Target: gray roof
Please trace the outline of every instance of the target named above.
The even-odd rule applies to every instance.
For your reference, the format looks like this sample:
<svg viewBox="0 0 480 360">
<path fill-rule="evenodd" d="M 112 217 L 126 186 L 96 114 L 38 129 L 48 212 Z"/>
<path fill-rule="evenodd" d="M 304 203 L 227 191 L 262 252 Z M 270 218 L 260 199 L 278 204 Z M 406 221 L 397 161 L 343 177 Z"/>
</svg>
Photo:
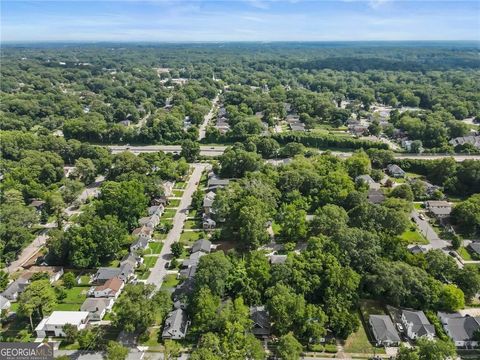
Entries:
<svg viewBox="0 0 480 360">
<path fill-rule="evenodd" d="M 408 250 L 413 254 L 425 253 L 429 251 L 430 249 L 430 245 L 420 245 L 416 244 L 418 245 L 412 245 L 408 246 Z"/>
<path fill-rule="evenodd" d="M 445 328 L 448 332 L 449 336 L 455 341 L 468 341 L 473 339 L 473 336 L 476 330 L 480 329 L 480 317 L 462 316 L 458 313 L 452 314 L 439 313 L 439 315 Z"/>
<path fill-rule="evenodd" d="M 463 137 L 458 137 L 450 140 L 449 143 L 453 146 L 468 144 L 470 144 L 474 146 L 475 147 L 480 148 L 480 136 L 465 136 Z"/>
<path fill-rule="evenodd" d="M 304 124 L 300 122 L 296 122 L 294 123 L 290 123 L 290 127 L 292 131 L 305 131 L 305 124 Z"/>
<path fill-rule="evenodd" d="M 384 194 L 381 190 L 377 189 L 369 189 L 367 197 L 368 197 L 368 201 L 371 203 L 376 204 L 382 203 L 385 199 L 385 195 Z"/>
<path fill-rule="evenodd" d="M 199 251 L 196 252 L 191 254 L 189 258 L 184 260 L 182 263 L 182 266 L 184 267 L 188 267 L 199 264 L 198 263 L 201 256 L 207 255 L 203 252 Z"/>
<path fill-rule="evenodd" d="M 387 167 L 388 172 L 393 175 L 405 175 L 405 171 L 398 166 L 399 165 L 393 164 L 389 164 Z"/>
<path fill-rule="evenodd" d="M 181 300 L 183 297 L 188 295 L 192 293 L 194 289 L 195 282 L 193 277 L 189 278 L 188 278 L 175 288 L 172 295 L 174 300 L 174 301 Z"/>
<path fill-rule="evenodd" d="M 194 277 L 195 274 L 197 269 L 197 264 L 193 264 L 195 265 L 190 266 L 187 268 L 180 270 L 180 276 L 187 278 L 191 278 Z"/>
<path fill-rule="evenodd" d="M 108 298 L 87 298 L 81 306 L 81 307 L 80 311 L 86 311 L 92 313 L 100 313 L 107 308 L 110 304 L 112 300 Z"/>
<path fill-rule="evenodd" d="M 120 267 L 121 266 L 125 264 L 131 264 L 135 268 L 139 260 L 140 259 L 131 253 L 130 253 L 124 257 L 120 263 Z"/>
<path fill-rule="evenodd" d="M 206 194 L 203 200 L 203 207 L 210 207 L 212 206 L 215 199 L 215 196 L 216 194 L 212 192 L 210 192 Z"/>
<path fill-rule="evenodd" d="M 472 251 L 476 252 L 474 253 L 480 254 L 480 242 L 476 241 L 478 242 L 472 242 L 469 244 L 469 248 L 473 250 Z"/>
<path fill-rule="evenodd" d="M 139 237 L 131 246 L 130 248 L 133 249 L 145 249 L 148 245 L 148 238 L 144 237 Z"/>
<path fill-rule="evenodd" d="M 252 333 L 255 335 L 270 335 L 271 331 L 271 324 L 269 315 L 264 306 L 250 307 L 250 316 L 253 322 L 252 329 Z"/>
<path fill-rule="evenodd" d="M 287 255 L 271 255 L 270 258 L 270 263 L 273 264 L 284 264 L 287 259 Z"/>
<path fill-rule="evenodd" d="M 415 311 L 403 310 L 402 313 L 405 318 L 407 323 L 412 323 L 412 331 L 416 333 L 418 337 L 426 335 L 435 335 L 435 331 L 434 327 L 428 320 L 423 311 Z"/>
<path fill-rule="evenodd" d="M 5 297 L 2 295 L 0 295 L 0 309 L 4 309 L 4 306 L 5 308 L 8 302 L 9 304 L 9 300 Z"/>
<path fill-rule="evenodd" d="M 372 326 L 373 333 L 377 342 L 381 343 L 385 341 L 394 342 L 400 342 L 400 338 L 393 324 L 393 323 L 388 315 L 370 315 L 369 319 Z"/>
<path fill-rule="evenodd" d="M 97 270 L 97 272 L 94 278 L 98 281 L 105 281 L 113 278 L 121 274 L 121 269 L 119 268 L 106 267 L 102 267 Z"/>
<path fill-rule="evenodd" d="M 200 251 L 207 253 L 210 253 L 211 245 L 212 245 L 210 241 L 205 239 L 199 239 L 201 240 L 197 240 L 193 245 L 191 250 L 192 254 L 197 252 Z"/>
<path fill-rule="evenodd" d="M 119 269 L 120 269 L 120 274 L 118 275 L 124 275 L 122 276 L 128 277 L 135 272 L 134 271 L 135 266 L 129 262 L 126 262 L 122 264 L 121 265 Z"/>
<path fill-rule="evenodd" d="M 183 309 L 179 308 L 174 310 L 168 314 L 162 334 L 162 338 L 174 338 L 176 339 L 185 337 L 188 324 L 187 319 L 187 314 Z"/>
<path fill-rule="evenodd" d="M 228 185 L 230 181 L 229 179 L 222 179 L 216 175 L 214 174 L 208 178 L 208 182 L 207 186 L 208 188 L 215 187 L 220 187 Z"/>
<path fill-rule="evenodd" d="M 14 300 L 15 298 L 15 294 L 19 294 L 23 292 L 26 288 L 28 285 L 28 280 L 27 280 L 23 278 L 19 278 L 13 282 L 9 285 L 7 287 L 2 293 L 1 295 L 9 300 Z"/>
</svg>

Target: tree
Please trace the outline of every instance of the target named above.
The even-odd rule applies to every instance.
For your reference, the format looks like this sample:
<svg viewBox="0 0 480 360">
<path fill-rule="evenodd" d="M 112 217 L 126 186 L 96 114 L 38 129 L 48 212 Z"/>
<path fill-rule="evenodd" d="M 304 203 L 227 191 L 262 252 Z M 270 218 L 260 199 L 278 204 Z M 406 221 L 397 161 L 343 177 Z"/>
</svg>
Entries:
<svg viewBox="0 0 480 360">
<path fill-rule="evenodd" d="M 210 331 L 215 331 L 218 325 L 218 315 L 217 311 L 220 304 L 220 297 L 213 295 L 210 289 L 206 287 L 201 287 L 196 293 L 193 299 L 193 328 L 200 333 L 206 333 Z"/>
<path fill-rule="evenodd" d="M 347 213 L 342 207 L 335 205 L 328 204 L 317 209 L 313 220 L 311 223 L 311 230 L 312 234 L 317 235 L 323 234 L 329 236 L 334 234 L 347 227 L 347 225 L 349 218 Z"/>
<path fill-rule="evenodd" d="M 77 327 L 71 324 L 65 324 L 63 327 L 63 331 L 65 335 L 65 340 L 66 342 L 71 344 L 75 342 L 76 339 L 78 334 L 78 330 Z"/>
<path fill-rule="evenodd" d="M 368 155 L 362 150 L 361 151 L 357 151 L 352 154 L 345 162 L 349 174 L 353 179 L 360 175 L 370 174 L 371 170 L 371 163 Z"/>
<path fill-rule="evenodd" d="M 9 281 L 9 277 L 7 272 L 1 271 L 0 272 L 0 292 L 3 292 L 8 285 Z"/>
<path fill-rule="evenodd" d="M 215 252 L 201 257 L 199 263 L 195 277 L 195 283 L 198 289 L 205 287 L 209 288 L 212 294 L 218 296 L 223 296 L 226 290 L 227 282 L 227 278 L 232 268 L 232 266 L 228 258 L 224 254 L 223 252 Z"/>
<path fill-rule="evenodd" d="M 414 201 L 414 195 L 411 187 L 407 184 L 402 184 L 392 189 L 390 196 L 393 197 L 404 199 L 410 202 Z"/>
<path fill-rule="evenodd" d="M 166 339 L 164 343 L 164 359 L 166 360 L 170 360 L 177 359 L 180 355 L 181 349 L 180 345 L 175 341 Z"/>
<path fill-rule="evenodd" d="M 268 219 L 267 205 L 258 198 L 251 196 L 247 196 L 238 204 L 239 212 L 236 220 L 239 231 L 238 236 L 243 245 L 248 248 L 256 248 L 268 241 L 269 237 L 266 226 Z"/>
<path fill-rule="evenodd" d="M 72 175 L 76 178 L 81 181 L 86 185 L 90 184 L 95 181 L 95 178 L 97 171 L 96 167 L 92 160 L 87 158 L 78 158 L 75 163 L 75 168 Z"/>
<path fill-rule="evenodd" d="M 70 289 L 74 287 L 77 283 L 75 275 L 71 272 L 66 272 L 68 273 L 64 274 L 62 280 L 65 287 L 65 288 Z"/>
<path fill-rule="evenodd" d="M 220 174 L 223 177 L 229 177 L 238 178 L 243 177 L 246 172 L 258 170 L 262 164 L 260 155 L 253 152 L 248 152 L 242 149 L 238 148 L 228 148 L 220 158 L 220 167 L 221 165 Z"/>
<path fill-rule="evenodd" d="M 456 354 L 456 350 L 455 346 L 451 341 L 433 340 L 429 340 L 424 337 L 420 337 L 417 341 L 419 360 L 445 360 L 449 359 L 454 358 Z"/>
<path fill-rule="evenodd" d="M 197 142 L 187 139 L 182 142 L 180 156 L 185 158 L 188 162 L 192 162 L 196 161 L 196 160 L 200 154 L 200 146 Z"/>
<path fill-rule="evenodd" d="M 458 224 L 462 231 L 472 234 L 480 233 L 480 194 L 475 194 L 470 197 L 466 200 L 455 206 L 452 212 L 452 218 L 455 223 Z"/>
<path fill-rule="evenodd" d="M 277 346 L 275 350 L 276 355 L 280 358 L 284 360 L 295 360 L 300 359 L 303 349 L 302 345 L 298 341 L 295 337 L 291 331 L 287 334 L 282 336 L 278 339 Z"/>
<path fill-rule="evenodd" d="M 439 302 L 438 307 L 442 310 L 453 312 L 464 308 L 465 304 L 464 295 L 463 291 L 455 285 L 451 284 L 446 284 L 448 285 L 443 285 L 439 295 Z"/>
<path fill-rule="evenodd" d="M 171 252 L 175 258 L 176 258 L 180 257 L 183 252 L 183 245 L 179 242 L 174 242 L 171 246 Z"/>
<path fill-rule="evenodd" d="M 283 204 L 281 208 L 278 216 L 281 226 L 280 237 L 285 241 L 298 242 L 304 240 L 307 234 L 308 229 L 307 220 L 306 221 L 307 214 L 305 210 L 299 208 L 294 204 Z"/>
<path fill-rule="evenodd" d="M 115 341 L 109 341 L 107 345 L 106 354 L 106 359 L 109 360 L 125 360 L 128 355 L 129 350 L 128 349 L 128 348 Z"/>
<path fill-rule="evenodd" d="M 38 280 L 32 282 L 20 296 L 19 299 L 19 313 L 24 316 L 28 316 L 30 320 L 30 324 L 33 332 L 34 329 L 32 317 L 33 315 L 37 315 L 42 318 L 51 312 L 56 304 L 56 297 L 55 292 L 49 281 L 50 280 Z"/>
</svg>

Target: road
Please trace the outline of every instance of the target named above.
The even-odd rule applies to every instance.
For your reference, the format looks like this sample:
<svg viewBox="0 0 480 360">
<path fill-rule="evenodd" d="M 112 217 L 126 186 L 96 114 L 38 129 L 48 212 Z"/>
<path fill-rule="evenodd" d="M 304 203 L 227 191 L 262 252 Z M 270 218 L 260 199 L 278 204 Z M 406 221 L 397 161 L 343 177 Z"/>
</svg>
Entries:
<svg viewBox="0 0 480 360">
<path fill-rule="evenodd" d="M 155 285 L 158 290 L 160 288 L 164 278 L 167 273 L 167 269 L 165 267 L 166 263 L 172 258 L 171 253 L 171 245 L 179 239 L 183 229 L 184 223 L 187 217 L 187 211 L 191 204 L 193 194 L 196 190 L 201 177 L 202 173 L 208 166 L 207 164 L 193 164 L 194 169 L 189 179 L 180 202 L 178 209 L 173 219 L 173 226 L 163 243 L 163 247 L 157 261 L 151 271 L 146 283 Z"/>
<path fill-rule="evenodd" d="M 411 214 L 412 217 L 422 235 L 428 240 L 433 250 L 434 249 L 443 249 L 450 245 L 447 241 L 441 239 L 432 227 L 428 221 L 428 217 L 423 220 L 419 217 L 419 213 L 414 209 Z"/>
<path fill-rule="evenodd" d="M 206 129 L 215 112 L 215 110 L 219 100 L 219 94 L 217 94 L 212 103 L 212 107 L 207 115 L 205 115 L 204 120 L 199 129 L 199 134 L 198 139 L 199 141 L 205 138 L 206 133 Z"/>
<path fill-rule="evenodd" d="M 23 265 L 39 252 L 39 250 L 45 245 L 48 238 L 47 234 L 49 229 L 56 227 L 56 223 L 49 223 L 44 226 L 45 228 L 28 246 L 24 248 L 18 258 L 9 265 L 6 269 L 9 274 L 16 272 Z M 87 198 L 91 196 L 97 196 L 99 187 L 104 180 L 104 176 L 98 176 L 94 183 L 86 187 L 74 202 L 79 202 L 84 203 Z M 71 206 L 64 210 L 64 215 L 68 218 L 74 214 L 79 214 L 81 211 Z M 66 228 L 70 225 L 66 222 L 64 226 Z"/>
<path fill-rule="evenodd" d="M 155 152 L 162 151 L 168 153 L 181 153 L 181 145 L 138 145 L 133 146 L 119 145 L 112 145 L 107 146 L 114 154 L 125 151 L 130 151 L 136 154 L 147 152 Z M 461 162 L 465 160 L 480 160 L 480 155 L 469 155 L 461 154 L 463 155 L 441 154 L 432 155 L 424 154 L 400 154 L 398 153 L 393 156 L 397 159 L 412 159 L 435 160 L 451 157 L 455 159 L 457 162 Z M 228 147 L 224 145 L 200 145 L 200 154 L 203 156 L 211 156 L 213 157 L 222 155 L 225 150 Z M 353 152 L 343 152 L 331 151 L 331 154 L 344 158 L 350 157 Z"/>
</svg>

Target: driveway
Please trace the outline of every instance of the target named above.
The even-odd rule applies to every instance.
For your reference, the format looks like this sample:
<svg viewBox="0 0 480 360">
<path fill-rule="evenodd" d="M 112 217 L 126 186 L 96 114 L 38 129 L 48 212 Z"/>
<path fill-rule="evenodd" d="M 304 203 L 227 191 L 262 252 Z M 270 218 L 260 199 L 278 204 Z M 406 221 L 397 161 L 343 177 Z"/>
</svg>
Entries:
<svg viewBox="0 0 480 360">
<path fill-rule="evenodd" d="M 179 239 L 183 229 L 184 223 L 187 217 L 187 211 L 191 205 L 193 192 L 194 193 L 198 186 L 202 173 L 209 165 L 205 164 L 193 164 L 193 170 L 182 197 L 177 211 L 173 219 L 173 226 L 163 243 L 163 247 L 156 263 L 152 269 L 146 283 L 155 285 L 158 291 L 159 290 L 164 278 L 167 273 L 167 269 L 165 267 L 166 263 L 172 258 L 171 251 L 171 245 Z"/>
<path fill-rule="evenodd" d="M 411 214 L 412 218 L 416 224 L 420 232 L 429 242 L 433 250 L 434 249 L 443 249 L 449 246 L 449 243 L 446 241 L 441 239 L 429 223 L 427 217 L 424 221 L 419 217 L 419 213 L 414 209 Z"/>
</svg>

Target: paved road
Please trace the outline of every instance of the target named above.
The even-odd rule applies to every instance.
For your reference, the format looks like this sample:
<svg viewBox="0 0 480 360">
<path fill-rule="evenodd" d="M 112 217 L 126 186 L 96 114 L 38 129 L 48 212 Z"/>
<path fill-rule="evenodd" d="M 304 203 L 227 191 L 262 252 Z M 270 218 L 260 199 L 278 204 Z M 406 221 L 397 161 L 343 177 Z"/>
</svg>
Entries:
<svg viewBox="0 0 480 360">
<path fill-rule="evenodd" d="M 199 141 L 205 138 L 206 133 L 206 129 L 215 112 L 215 110 L 219 100 L 219 95 L 217 95 L 214 99 L 212 103 L 212 107 L 207 115 L 205 115 L 204 120 L 199 129 L 199 135 L 198 139 Z"/>
<path fill-rule="evenodd" d="M 180 153 L 181 149 L 181 145 L 147 145 L 141 146 L 112 145 L 107 146 L 114 154 L 128 150 L 136 154 L 147 152 L 155 152 L 162 151 L 168 153 Z M 415 159 L 434 160 L 451 157 L 455 159 L 457 162 L 461 162 L 465 160 L 480 160 L 480 155 L 463 155 L 440 154 L 436 155 L 402 154 L 394 154 L 395 158 L 400 159 Z M 203 156 L 221 156 L 227 147 L 228 146 L 220 145 L 211 146 L 207 145 L 201 145 L 200 148 L 201 149 L 200 154 Z M 343 158 L 350 157 L 353 152 L 343 152 L 331 151 L 332 154 Z"/>
<path fill-rule="evenodd" d="M 419 213 L 414 209 L 411 214 L 412 217 L 422 235 L 428 240 L 433 250 L 434 249 L 443 249 L 450 245 L 447 241 L 440 239 L 438 235 L 427 220 L 423 220 L 419 217 Z"/>
<path fill-rule="evenodd" d="M 152 269 L 150 275 L 146 281 L 146 283 L 155 285 L 158 290 L 161 287 L 164 277 L 167 273 L 167 269 L 165 267 L 166 263 L 172 258 L 170 248 L 173 243 L 179 240 L 187 215 L 187 211 L 191 204 L 193 194 L 197 188 L 199 182 L 203 171 L 207 168 L 208 164 L 193 164 L 193 170 L 182 197 L 176 214 L 173 219 L 173 226 L 163 243 L 163 247 L 156 263 Z"/>
<path fill-rule="evenodd" d="M 45 245 L 48 238 L 48 230 L 57 226 L 55 223 L 49 223 L 44 226 L 46 228 L 25 248 L 24 248 L 18 258 L 14 261 L 6 268 L 7 272 L 11 274 L 17 271 L 23 265 L 35 255 L 36 255 L 41 248 Z M 98 188 L 104 180 L 104 176 L 98 176 L 94 183 L 85 188 L 75 201 L 76 202 L 84 202 L 88 197 L 98 195 Z M 68 218 L 74 214 L 79 214 L 81 211 L 70 206 L 64 210 L 64 215 Z M 65 221 L 64 228 L 66 229 L 70 224 Z"/>
</svg>

